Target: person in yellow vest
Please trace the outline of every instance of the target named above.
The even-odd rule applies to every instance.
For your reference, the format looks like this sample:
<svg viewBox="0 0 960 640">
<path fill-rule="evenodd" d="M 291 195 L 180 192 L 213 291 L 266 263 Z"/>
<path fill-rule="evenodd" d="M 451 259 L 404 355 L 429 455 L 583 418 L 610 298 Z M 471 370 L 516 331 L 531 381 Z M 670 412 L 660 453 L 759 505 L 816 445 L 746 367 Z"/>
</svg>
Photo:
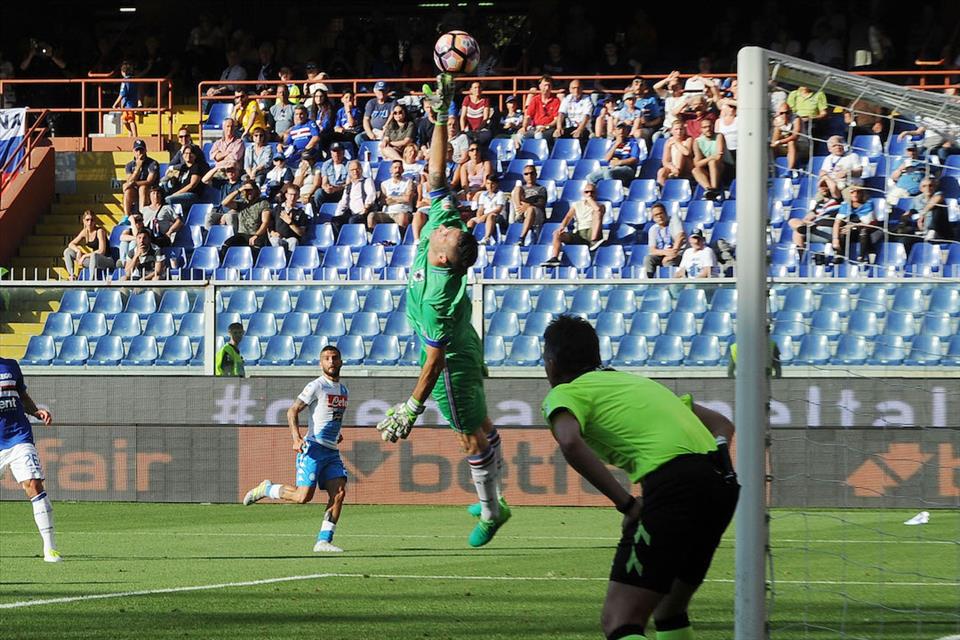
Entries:
<svg viewBox="0 0 960 640">
<path fill-rule="evenodd" d="M 254 129 L 259 128 L 266 130 L 267 128 L 266 118 L 257 100 L 251 99 L 249 95 L 242 91 L 236 91 L 234 98 L 234 102 L 235 106 L 232 115 L 233 119 L 241 129 L 241 134 L 245 141 L 252 141 L 252 133 Z"/>
<path fill-rule="evenodd" d="M 766 370 L 768 377 L 781 378 L 782 376 L 781 356 L 778 345 L 774 340 L 770 339 L 769 344 L 769 358 Z M 736 377 L 737 343 L 731 343 L 729 349 L 729 359 L 727 371 L 727 377 L 732 378 Z"/>
<path fill-rule="evenodd" d="M 215 375 L 226 377 L 245 377 L 244 359 L 239 351 L 239 345 L 244 335 L 244 330 L 241 323 L 236 322 L 229 325 L 228 330 L 230 341 L 225 344 L 217 353 L 215 357 Z"/>
</svg>

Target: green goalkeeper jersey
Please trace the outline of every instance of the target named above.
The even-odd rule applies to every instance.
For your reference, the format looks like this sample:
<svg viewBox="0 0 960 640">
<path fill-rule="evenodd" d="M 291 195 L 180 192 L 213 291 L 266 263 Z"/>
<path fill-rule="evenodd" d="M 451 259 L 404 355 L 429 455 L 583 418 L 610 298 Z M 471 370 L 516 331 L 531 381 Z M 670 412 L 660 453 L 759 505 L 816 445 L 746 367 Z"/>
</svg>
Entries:
<svg viewBox="0 0 960 640">
<path fill-rule="evenodd" d="M 409 278 L 407 289 L 407 316 L 416 332 L 425 345 L 446 349 L 448 361 L 458 354 L 483 359 L 478 337 L 471 323 L 472 305 L 465 275 L 444 267 L 433 266 L 428 263 L 428 252 L 431 233 L 441 224 L 467 230 L 458 210 L 445 191 L 431 192 L 431 203 L 428 221 L 422 230 Z"/>
<path fill-rule="evenodd" d="M 647 474 L 679 455 L 711 452 L 717 449 L 715 439 L 690 408 L 690 399 L 677 397 L 672 391 L 651 379 L 624 372 L 599 370 L 587 373 L 568 383 L 556 385 L 543 400 L 542 411 L 544 419 L 550 424 L 552 415 L 560 410 L 567 410 L 579 421 L 582 438 L 601 460 L 625 471 L 633 482 L 638 482 Z"/>
</svg>

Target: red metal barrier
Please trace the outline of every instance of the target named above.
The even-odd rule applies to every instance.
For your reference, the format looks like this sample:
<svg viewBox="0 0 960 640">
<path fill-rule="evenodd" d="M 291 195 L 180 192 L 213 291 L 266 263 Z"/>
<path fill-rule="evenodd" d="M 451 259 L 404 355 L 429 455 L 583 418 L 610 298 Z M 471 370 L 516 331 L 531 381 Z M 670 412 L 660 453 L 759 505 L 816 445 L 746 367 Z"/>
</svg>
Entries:
<svg viewBox="0 0 960 640">
<path fill-rule="evenodd" d="M 41 110 L 33 124 L 26 130 L 20 143 L 9 155 L 6 161 L 0 168 L 0 195 L 4 192 L 5 188 L 22 169 L 26 165 L 31 168 L 31 153 L 41 140 L 46 138 L 48 130 L 46 123 L 47 110 Z"/>
</svg>

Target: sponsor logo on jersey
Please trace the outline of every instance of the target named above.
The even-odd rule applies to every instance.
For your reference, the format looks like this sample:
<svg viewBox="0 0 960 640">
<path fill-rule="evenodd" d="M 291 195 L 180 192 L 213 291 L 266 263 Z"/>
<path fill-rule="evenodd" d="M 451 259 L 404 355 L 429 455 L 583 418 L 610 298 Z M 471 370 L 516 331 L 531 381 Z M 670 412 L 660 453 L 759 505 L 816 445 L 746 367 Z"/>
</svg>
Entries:
<svg viewBox="0 0 960 640">
<path fill-rule="evenodd" d="M 347 405 L 348 396 L 343 395 L 327 394 L 327 407 L 334 409 L 345 409 Z"/>
<path fill-rule="evenodd" d="M 0 412 L 15 411 L 18 407 L 18 398 L 8 397 L 6 398 L 0 398 Z"/>
<path fill-rule="evenodd" d="M 419 269 L 413 272 L 412 277 L 413 281 L 417 282 L 421 282 L 425 279 L 424 269 Z"/>
</svg>

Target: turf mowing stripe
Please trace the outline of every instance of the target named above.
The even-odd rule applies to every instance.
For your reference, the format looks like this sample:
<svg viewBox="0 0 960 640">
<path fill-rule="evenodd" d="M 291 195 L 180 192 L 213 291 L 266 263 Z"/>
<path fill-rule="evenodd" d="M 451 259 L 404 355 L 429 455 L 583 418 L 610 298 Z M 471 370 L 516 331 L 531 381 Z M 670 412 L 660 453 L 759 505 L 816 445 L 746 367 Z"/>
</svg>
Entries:
<svg viewBox="0 0 960 640">
<path fill-rule="evenodd" d="M 104 599 L 210 590 L 329 578 L 349 578 L 411 580 L 501 581 L 540 581 L 589 582 L 607 581 L 608 577 L 542 576 L 474 576 L 450 575 L 381 574 L 348 573 L 322 573 L 239 582 L 110 593 L 6 603 L 0 604 L 0 609 L 9 609 L 58 604 Z M 863 581 L 817 581 L 777 580 L 776 585 L 817 585 L 876 586 L 953 587 L 960 586 L 960 582 L 885 582 Z M 730 584 L 735 583 L 734 579 L 709 579 L 705 582 Z"/>
</svg>

